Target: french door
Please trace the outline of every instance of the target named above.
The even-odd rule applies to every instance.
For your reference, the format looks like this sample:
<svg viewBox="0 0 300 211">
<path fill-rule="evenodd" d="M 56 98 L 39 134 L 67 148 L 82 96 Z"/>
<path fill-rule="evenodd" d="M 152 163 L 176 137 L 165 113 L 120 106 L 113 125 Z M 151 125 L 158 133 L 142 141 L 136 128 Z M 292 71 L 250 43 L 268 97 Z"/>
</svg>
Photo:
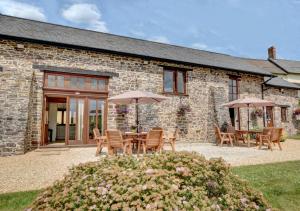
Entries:
<svg viewBox="0 0 300 211">
<path fill-rule="evenodd" d="M 94 128 L 98 128 L 101 134 L 103 134 L 105 129 L 105 99 L 101 99 L 85 97 L 67 97 L 67 127 L 66 136 L 67 144 L 70 145 L 93 144 L 97 143 L 94 141 L 93 131 Z"/>
</svg>

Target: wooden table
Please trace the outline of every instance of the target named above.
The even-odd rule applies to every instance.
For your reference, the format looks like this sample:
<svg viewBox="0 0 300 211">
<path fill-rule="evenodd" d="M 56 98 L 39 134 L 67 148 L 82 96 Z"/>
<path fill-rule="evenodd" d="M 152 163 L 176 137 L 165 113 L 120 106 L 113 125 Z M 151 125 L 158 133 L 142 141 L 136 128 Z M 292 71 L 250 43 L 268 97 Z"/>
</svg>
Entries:
<svg viewBox="0 0 300 211">
<path fill-rule="evenodd" d="M 247 141 L 248 147 L 250 147 L 250 135 L 257 135 L 262 133 L 262 131 L 251 130 L 247 131 L 249 130 L 235 130 L 236 134 L 240 135 L 244 137 L 244 140 Z M 243 136 L 247 135 L 247 137 L 245 137 Z"/>
<path fill-rule="evenodd" d="M 125 132 L 123 136 L 125 137 L 123 138 L 131 138 L 132 140 L 133 148 L 135 144 L 136 146 L 137 152 L 139 155 L 141 143 L 141 139 L 146 138 L 146 137 L 148 133 L 146 132 L 142 132 L 138 133 L 134 132 Z"/>
</svg>

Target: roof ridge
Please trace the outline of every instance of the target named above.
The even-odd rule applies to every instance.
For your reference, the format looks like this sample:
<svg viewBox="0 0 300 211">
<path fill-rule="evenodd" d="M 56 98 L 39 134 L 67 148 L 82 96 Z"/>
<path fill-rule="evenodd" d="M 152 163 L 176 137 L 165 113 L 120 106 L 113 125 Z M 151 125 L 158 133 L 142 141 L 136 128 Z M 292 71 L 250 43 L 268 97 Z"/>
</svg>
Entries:
<svg viewBox="0 0 300 211">
<path fill-rule="evenodd" d="M 121 37 L 121 38 L 130 39 L 136 40 L 144 42 L 148 42 L 158 44 L 160 45 L 171 46 L 182 48 L 191 49 L 196 51 L 205 52 L 213 54 L 217 54 L 227 56 L 238 58 L 240 58 L 239 57 L 228 54 L 216 52 L 205 50 L 203 50 L 191 47 L 183 46 L 176 44 L 163 43 L 155 41 L 140 38 L 130 37 L 125 35 L 121 35 L 104 32 L 97 31 L 89 29 L 80 28 L 72 26 L 59 24 L 55 23 L 48 22 L 44 21 L 36 20 L 26 18 L 7 15 L 0 13 L 0 17 L 3 16 L 11 18 L 14 18 L 29 21 L 45 24 L 50 25 L 61 27 L 74 29 L 77 30 L 92 32 L 97 34 L 98 33 L 110 36 Z"/>
</svg>

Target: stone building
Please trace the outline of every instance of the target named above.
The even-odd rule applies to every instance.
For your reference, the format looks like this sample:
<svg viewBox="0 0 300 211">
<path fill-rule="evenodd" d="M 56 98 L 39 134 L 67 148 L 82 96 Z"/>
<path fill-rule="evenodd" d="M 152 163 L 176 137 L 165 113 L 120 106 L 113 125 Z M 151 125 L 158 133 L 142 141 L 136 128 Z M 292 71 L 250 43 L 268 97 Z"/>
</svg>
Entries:
<svg viewBox="0 0 300 211">
<path fill-rule="evenodd" d="M 103 134 L 107 128 L 116 128 L 127 132 L 135 123 L 134 106 L 115 105 L 108 102 L 106 98 L 131 90 L 141 90 L 166 95 L 169 99 L 159 104 L 141 105 L 139 110 L 141 128 L 145 130 L 158 125 L 166 130 L 180 128 L 180 141 L 201 142 L 214 141 L 214 124 L 222 125 L 226 122 L 242 129 L 246 128 L 246 114 L 244 110 L 234 110 L 222 107 L 222 104 L 232 100 L 251 96 L 273 100 L 279 105 L 267 109 L 267 125 L 284 126 L 288 134 L 297 133 L 297 123 L 292 114 L 294 109 L 298 106 L 297 91 L 299 87 L 282 79 L 275 78 L 268 67 L 269 61 L 254 62 L 250 59 L 235 57 L 227 55 L 119 36 L 46 23 L 1 15 L 0 20 L 0 156 L 21 154 L 36 147 L 56 142 L 72 145 L 94 144 L 92 129 L 97 126 Z M 251 121 L 251 127 L 263 127 L 261 115 Z"/>
</svg>

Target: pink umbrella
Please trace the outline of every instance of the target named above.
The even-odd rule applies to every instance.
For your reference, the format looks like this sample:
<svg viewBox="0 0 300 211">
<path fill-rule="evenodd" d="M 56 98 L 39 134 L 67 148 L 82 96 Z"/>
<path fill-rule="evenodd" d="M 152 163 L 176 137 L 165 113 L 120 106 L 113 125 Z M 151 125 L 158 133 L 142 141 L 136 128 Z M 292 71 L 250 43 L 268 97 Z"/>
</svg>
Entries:
<svg viewBox="0 0 300 211">
<path fill-rule="evenodd" d="M 139 129 L 138 107 L 139 102 L 140 103 L 143 104 L 147 104 L 160 102 L 169 98 L 167 97 L 149 92 L 141 91 L 130 91 L 119 95 L 117 95 L 108 99 L 109 102 L 112 102 L 116 104 L 130 104 L 135 103 L 136 105 L 136 115 L 137 133 Z"/>
<path fill-rule="evenodd" d="M 273 106 L 276 104 L 271 101 L 261 99 L 257 98 L 243 98 L 245 99 L 240 99 L 229 102 L 222 105 L 230 108 L 238 108 L 247 107 L 248 109 L 248 132 L 249 130 L 249 107 L 260 107 Z"/>
</svg>

